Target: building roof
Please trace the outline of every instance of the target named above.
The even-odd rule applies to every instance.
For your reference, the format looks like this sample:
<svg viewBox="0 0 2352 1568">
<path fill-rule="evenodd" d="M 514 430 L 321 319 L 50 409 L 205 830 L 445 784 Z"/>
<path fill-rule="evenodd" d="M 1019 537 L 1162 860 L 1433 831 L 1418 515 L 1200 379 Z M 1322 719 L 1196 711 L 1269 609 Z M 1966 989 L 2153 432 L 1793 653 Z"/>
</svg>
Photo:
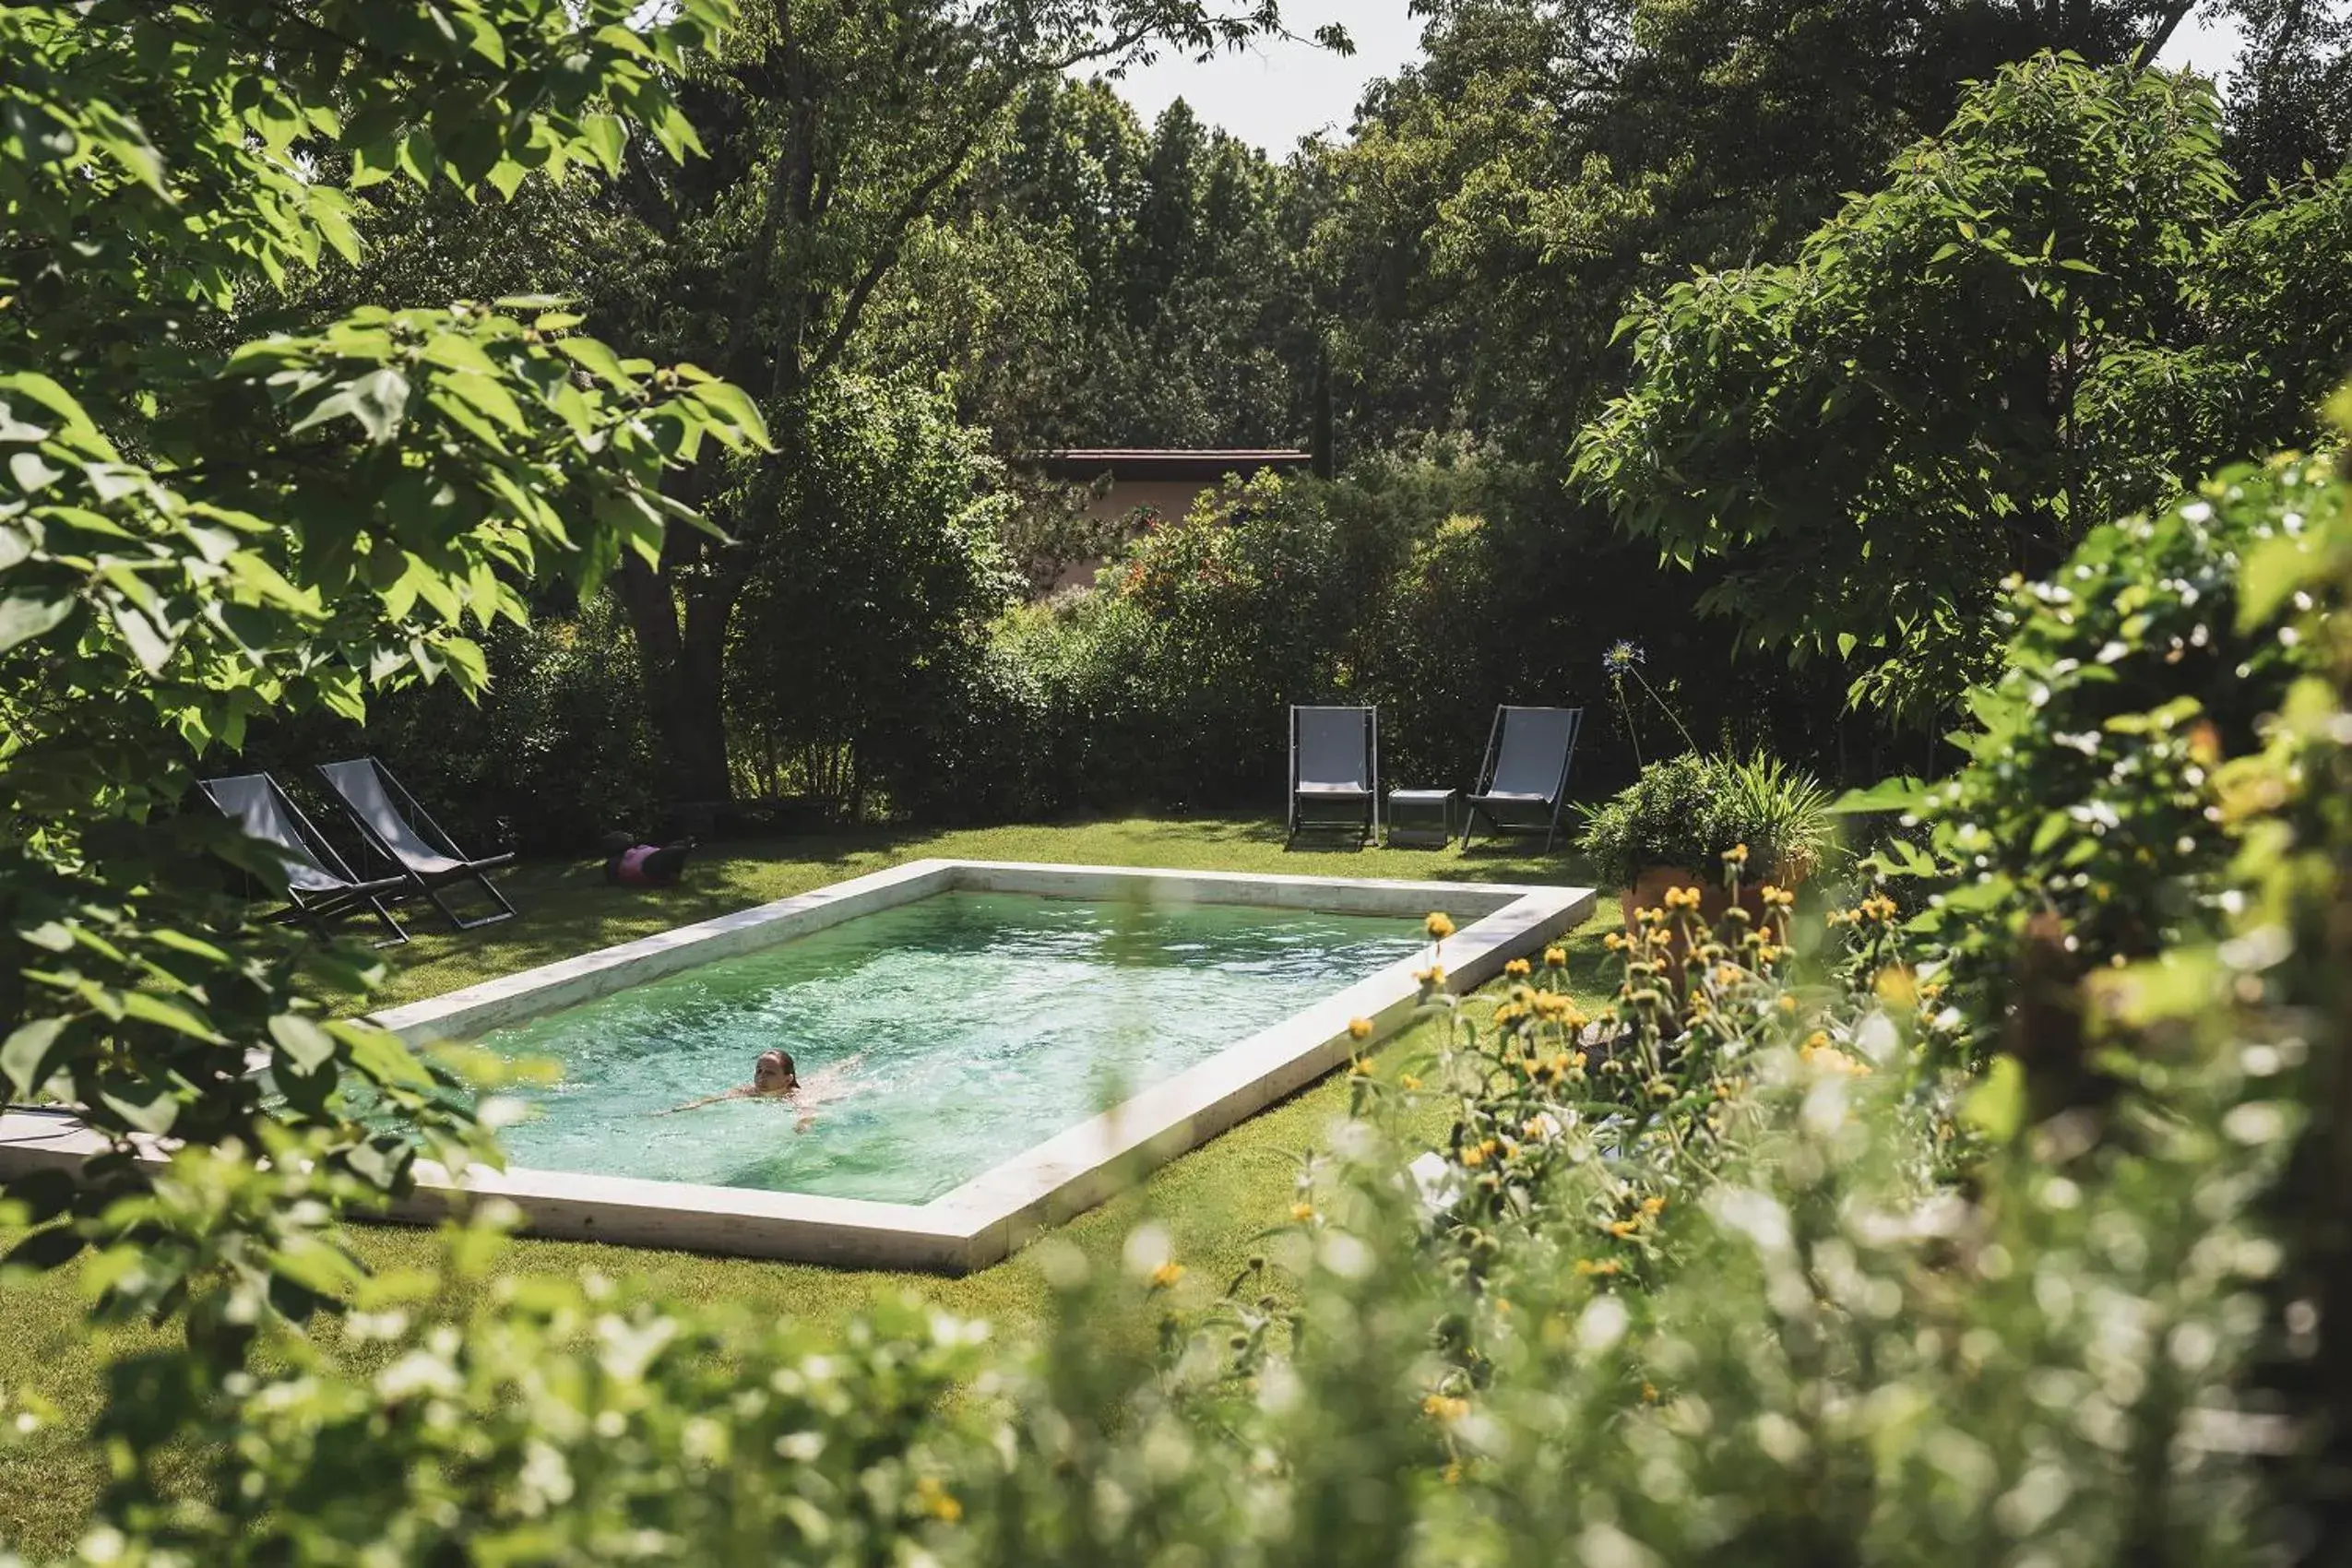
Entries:
<svg viewBox="0 0 2352 1568">
<path fill-rule="evenodd" d="M 1105 473 L 1129 480 L 1183 479 L 1212 482 L 1229 473 L 1250 475 L 1265 470 L 1291 470 L 1311 466 L 1313 454 L 1300 449 L 1103 448 L 1041 451 L 1022 454 L 1015 460 L 1056 477 L 1091 480 Z"/>
</svg>

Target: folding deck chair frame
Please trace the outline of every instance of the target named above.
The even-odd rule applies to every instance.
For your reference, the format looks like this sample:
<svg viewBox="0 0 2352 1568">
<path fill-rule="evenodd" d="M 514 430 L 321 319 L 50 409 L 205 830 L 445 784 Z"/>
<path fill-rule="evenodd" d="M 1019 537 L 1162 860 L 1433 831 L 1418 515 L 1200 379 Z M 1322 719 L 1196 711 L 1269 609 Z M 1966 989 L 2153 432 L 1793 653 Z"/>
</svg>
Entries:
<svg viewBox="0 0 2352 1568">
<path fill-rule="evenodd" d="M 1545 833 L 1544 851 L 1549 853 L 1556 837 L 1576 744 L 1581 733 L 1583 709 L 1502 705 L 1498 706 L 1476 788 L 1467 799 L 1461 844 L 1467 849 L 1475 827 L 1483 820 L 1491 835 Z M 1550 733 L 1532 735 L 1526 725 L 1554 725 Z M 1520 743 L 1514 747 L 1513 716 L 1520 716 Z M 1529 746 L 1542 746 L 1547 749 L 1530 754 Z M 1550 748 L 1557 745 L 1556 767 Z"/>
<path fill-rule="evenodd" d="M 304 923 L 325 937 L 327 921 L 339 915 L 364 913 L 371 915 L 390 932 L 385 944 L 408 942 L 408 933 L 383 901 L 386 896 L 412 885 L 406 873 L 368 880 L 358 878 L 329 842 L 269 773 L 262 772 L 199 781 L 199 788 L 212 804 L 251 838 L 274 849 L 282 861 L 287 907 L 266 918 L 279 923 Z M 274 808 L 282 834 L 255 830 L 269 826 L 266 808 Z M 336 885 L 303 888 L 304 873 Z"/>
<path fill-rule="evenodd" d="M 1376 839 L 1379 825 L 1378 756 L 1378 712 L 1376 707 L 1292 705 L 1289 710 L 1289 807 L 1286 848 L 1310 826 L 1358 827 L 1360 846 Z M 1327 737 L 1309 731 L 1345 715 L 1360 724 L 1361 757 L 1354 757 L 1355 739 L 1332 733 L 1327 739 L 1349 755 L 1343 765 L 1333 755 L 1308 755 Z M 1311 779 L 1301 776 L 1306 768 L 1344 777 Z M 1330 808 L 1332 814 L 1318 814 L 1317 807 Z"/>
<path fill-rule="evenodd" d="M 340 762 L 319 764 L 315 770 L 371 846 L 401 870 L 410 890 L 422 893 L 457 931 L 469 930 L 512 918 L 517 912 L 485 873 L 513 861 L 513 852 L 478 858 L 466 855 L 408 790 L 373 755 Z M 497 906 L 497 912 L 469 919 L 460 917 L 441 896 L 444 887 L 471 878 Z"/>
</svg>

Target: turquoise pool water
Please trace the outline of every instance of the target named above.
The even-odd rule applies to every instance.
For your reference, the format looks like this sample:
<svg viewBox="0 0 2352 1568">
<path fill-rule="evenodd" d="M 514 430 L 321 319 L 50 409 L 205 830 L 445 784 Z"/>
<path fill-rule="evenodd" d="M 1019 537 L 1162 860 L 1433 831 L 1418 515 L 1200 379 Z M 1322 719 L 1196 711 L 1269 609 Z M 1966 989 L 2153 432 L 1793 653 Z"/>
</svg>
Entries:
<svg viewBox="0 0 2352 1568">
<path fill-rule="evenodd" d="M 1225 906 L 1086 902 L 1016 895 L 955 892 L 864 916 L 755 954 L 724 959 L 488 1035 L 481 1043 L 505 1056 L 553 1058 L 564 1074 L 556 1087 L 523 1091 L 539 1113 L 502 1135 L 511 1159 L 526 1167 L 912 1203 L 926 1201 L 1421 946 L 1418 921 Z M 665 1114 L 674 1108 L 749 1082 L 755 1057 L 778 1047 L 795 1057 L 804 1100 L 737 1099 Z"/>
</svg>

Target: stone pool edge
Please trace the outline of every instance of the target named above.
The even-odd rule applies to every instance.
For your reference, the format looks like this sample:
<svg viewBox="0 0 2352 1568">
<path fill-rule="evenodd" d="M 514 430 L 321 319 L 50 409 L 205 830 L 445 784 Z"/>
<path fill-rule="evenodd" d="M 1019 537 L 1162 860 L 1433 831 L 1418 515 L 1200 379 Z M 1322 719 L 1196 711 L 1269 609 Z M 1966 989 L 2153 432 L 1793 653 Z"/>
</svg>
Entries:
<svg viewBox="0 0 2352 1568">
<path fill-rule="evenodd" d="M 1390 965 L 1093 1118 L 1010 1158 L 936 1200 L 909 1205 L 518 1168 L 467 1170 L 460 1181 L 430 1165 L 421 1167 L 418 1193 L 393 1209 L 393 1218 L 431 1223 L 469 1201 L 495 1196 L 514 1203 L 533 1235 L 830 1265 L 961 1274 L 994 1265 L 1044 1229 L 1097 1206 L 1143 1175 L 1324 1075 L 1364 1047 L 1348 1038 L 1349 1020 L 1366 1016 L 1382 1040 L 1412 1021 L 1426 956 Z M 1451 991 L 1468 992 L 1587 918 L 1597 900 L 1592 888 L 1345 878 L 926 859 L 378 1013 L 373 1019 L 414 1045 L 474 1035 L 719 958 L 747 952 L 940 892 L 960 890 L 1097 898 L 1139 890 L 1159 898 L 1412 918 L 1443 907 L 1460 926 L 1437 950 Z M 0 1172 L 79 1161 L 103 1146 L 94 1134 L 50 1111 L 0 1115 Z"/>
</svg>

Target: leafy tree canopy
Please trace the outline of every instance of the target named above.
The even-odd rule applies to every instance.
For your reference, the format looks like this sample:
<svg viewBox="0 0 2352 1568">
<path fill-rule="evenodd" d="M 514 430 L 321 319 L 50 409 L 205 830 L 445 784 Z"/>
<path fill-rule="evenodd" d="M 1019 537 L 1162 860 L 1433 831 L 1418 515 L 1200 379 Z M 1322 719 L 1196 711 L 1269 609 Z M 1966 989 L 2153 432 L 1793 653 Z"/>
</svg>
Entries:
<svg viewBox="0 0 2352 1568">
<path fill-rule="evenodd" d="M 379 1030 L 330 1017 L 316 985 L 364 989 L 364 968 L 241 926 L 241 907 L 220 897 L 216 852 L 269 878 L 284 869 L 208 812 L 175 814 L 198 760 L 235 746 L 256 713 L 321 708 L 357 716 L 369 688 L 418 678 L 480 691 L 485 663 L 468 629 L 523 614 L 523 585 L 542 573 L 592 582 L 694 514 L 663 492 L 663 474 L 710 441 L 748 451 L 766 439 L 749 399 L 702 370 L 620 358 L 552 300 L 353 310 L 314 329 L 237 341 L 235 303 L 333 253 L 356 254 L 352 191 L 372 182 L 448 183 L 483 198 L 568 165 L 616 171 L 634 141 L 679 156 L 695 142 L 671 87 L 726 13 L 695 0 L 649 23 L 624 0 L 490 0 L 465 6 L 0 6 L 0 816 L 15 826 L 0 851 L 0 1078 L 12 1100 L 44 1093 L 75 1102 L 113 1148 L 71 1182 L 11 1182 L 44 1229 L 26 1247 L 48 1262 L 94 1238 L 144 1237 L 108 1276 L 111 1293 L 149 1306 L 177 1301 L 204 1260 L 168 1241 L 167 1207 L 108 1206 L 143 1181 L 132 1139 L 166 1134 L 233 1160 L 269 1151 L 280 1164 L 230 1224 L 255 1240 L 222 1289 L 306 1302 L 348 1271 L 328 1248 L 290 1239 L 263 1192 L 285 1189 L 306 1161 L 342 1196 L 399 1191 L 422 1138 L 460 1161 L 474 1129 L 446 1083 Z M 216 1301 L 203 1328 L 240 1343 L 254 1317 Z M 360 1118 L 354 1086 L 407 1115 L 390 1129 Z"/>
<path fill-rule="evenodd" d="M 2212 90 L 2188 78 L 2049 55 L 2004 70 L 1968 96 L 1949 129 L 1899 157 L 1883 191 L 1853 200 L 1787 264 L 1699 275 L 1633 315 L 1634 377 L 1583 436 L 1577 471 L 1628 529 L 1683 564 L 1716 557 L 1728 570 L 1702 599 L 1757 645 L 1856 663 L 1856 698 L 1930 719 L 1992 666 L 1995 587 L 2011 573 L 2046 573 L 2095 519 L 2158 499 L 2183 465 L 2223 454 L 2187 453 L 2168 411 L 2189 402 L 2227 431 L 2223 453 L 2307 436 L 2344 323 L 2342 308 L 2231 279 L 2334 276 L 2340 271 L 2343 179 L 2237 219 Z M 2106 417 L 2117 401 L 2148 410 L 2135 426 Z"/>
</svg>

